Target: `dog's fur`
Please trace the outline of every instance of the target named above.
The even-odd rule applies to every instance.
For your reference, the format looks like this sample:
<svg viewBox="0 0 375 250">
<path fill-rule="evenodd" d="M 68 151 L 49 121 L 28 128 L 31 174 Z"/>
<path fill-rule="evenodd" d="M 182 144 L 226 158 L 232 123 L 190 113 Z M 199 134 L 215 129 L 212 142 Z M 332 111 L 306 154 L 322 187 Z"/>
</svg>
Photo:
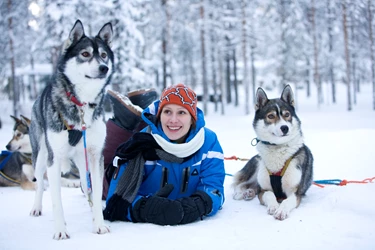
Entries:
<svg viewBox="0 0 375 250">
<path fill-rule="evenodd" d="M 31 120 L 21 114 L 20 119 L 11 115 L 10 117 L 14 120 L 13 136 L 6 146 L 6 149 L 11 152 L 9 159 L 2 169 L 1 171 L 0 186 L 6 187 L 9 186 L 16 186 L 20 185 L 24 190 L 35 190 L 36 186 L 34 175 L 34 169 L 32 166 L 32 153 L 29 134 L 29 128 Z M 61 172 L 62 180 L 61 185 L 65 187 L 80 187 L 79 173 L 77 168 L 73 163 L 62 168 L 62 174 Z M 6 159 L 6 154 L 0 156 L 1 162 Z"/>
<path fill-rule="evenodd" d="M 14 120 L 15 124 L 13 128 L 13 137 L 6 146 L 6 150 L 10 151 L 9 158 L 4 153 L 0 157 L 1 164 L 7 157 L 7 161 L 3 167 L 0 172 L 0 186 L 4 187 L 21 186 L 22 189 L 29 190 L 35 190 L 35 183 L 33 182 L 34 176 L 34 170 L 31 163 L 31 149 L 28 130 L 30 122 L 29 119 L 21 115 L 21 119 L 11 116 Z"/>
<path fill-rule="evenodd" d="M 92 208 L 94 233 L 104 234 L 109 232 L 109 228 L 104 223 L 102 211 L 102 184 L 104 167 L 102 154 L 106 133 L 105 123 L 103 122 L 104 112 L 103 106 L 106 87 L 110 82 L 114 69 L 114 55 L 110 48 L 113 35 L 112 24 L 106 23 L 95 37 L 86 37 L 81 21 L 77 20 L 69 34 L 69 38 L 64 44 L 53 81 L 49 84 L 35 102 L 32 109 L 30 132 L 30 137 L 32 149 L 33 164 L 35 168 L 35 176 L 37 180 L 37 188 L 34 205 L 30 213 L 33 216 L 40 216 L 42 212 L 43 182 L 43 174 L 47 165 L 47 172 L 52 201 L 55 227 L 54 239 L 66 239 L 70 237 L 66 227 L 62 205 L 60 185 L 61 180 L 60 176 L 61 166 L 73 160 L 79 169 L 82 188 Z M 85 136 L 81 138 L 82 130 L 86 131 L 86 143 L 84 143 Z M 86 172 L 86 159 L 88 159 L 89 172 Z M 91 175 L 91 181 L 87 181 L 86 177 Z M 92 182 L 92 191 L 89 187 Z"/>
<path fill-rule="evenodd" d="M 256 143 L 259 154 L 250 159 L 247 163 L 234 177 L 234 191 L 233 198 L 237 200 L 252 200 L 257 194 L 261 204 L 267 206 L 268 213 L 278 220 L 283 220 L 287 218 L 292 210 L 299 206 L 301 199 L 312 184 L 313 176 L 313 157 L 309 149 L 304 143 L 301 127 L 301 123 L 295 112 L 293 92 L 291 88 L 288 84 L 284 89 L 280 98 L 274 99 L 268 99 L 266 94 L 263 89 L 258 88 L 256 96 L 255 116 L 253 121 L 253 125 L 257 138 L 253 139 Z M 283 176 L 275 176 L 275 174 L 282 170 L 284 165 L 288 165 Z M 279 179 L 278 185 L 274 178 Z"/>
</svg>

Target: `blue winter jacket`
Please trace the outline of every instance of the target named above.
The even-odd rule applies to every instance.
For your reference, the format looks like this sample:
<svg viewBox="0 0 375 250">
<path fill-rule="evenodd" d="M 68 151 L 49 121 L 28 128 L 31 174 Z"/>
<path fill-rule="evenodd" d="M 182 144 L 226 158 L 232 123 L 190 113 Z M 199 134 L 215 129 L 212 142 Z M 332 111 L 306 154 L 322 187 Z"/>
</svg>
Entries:
<svg viewBox="0 0 375 250">
<path fill-rule="evenodd" d="M 204 143 L 192 156 L 188 157 L 188 160 L 180 164 L 168 162 L 162 160 L 152 161 L 146 161 L 144 167 L 144 172 L 143 181 L 136 197 L 132 204 L 134 205 L 141 197 L 150 196 L 154 194 L 166 184 L 174 184 L 174 189 L 168 198 L 175 200 L 176 199 L 190 196 L 198 190 L 206 192 L 212 198 L 212 211 L 206 216 L 212 216 L 221 208 L 224 202 L 224 187 L 223 187 L 225 175 L 223 151 L 215 133 L 209 129 L 205 127 L 205 122 L 202 110 L 198 109 L 196 127 L 191 129 L 186 142 L 188 142 L 194 138 L 200 129 L 204 128 Z M 148 117 L 154 118 L 158 111 L 159 101 L 156 101 L 143 111 L 142 118 L 148 125 L 142 132 L 150 132 L 157 134 L 170 141 L 163 132 L 160 123 L 156 126 Z M 111 180 L 107 198 L 107 203 L 115 192 L 117 184 L 128 163 L 124 163 L 120 167 L 117 178 Z M 127 218 L 131 221 L 130 210 L 129 207 Z"/>
</svg>

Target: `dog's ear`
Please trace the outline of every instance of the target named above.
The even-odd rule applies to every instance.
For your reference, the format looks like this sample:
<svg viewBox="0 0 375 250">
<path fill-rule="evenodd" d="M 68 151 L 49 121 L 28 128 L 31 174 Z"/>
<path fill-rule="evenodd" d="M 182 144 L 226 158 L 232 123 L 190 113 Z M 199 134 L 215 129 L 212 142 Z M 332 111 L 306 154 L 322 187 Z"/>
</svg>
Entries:
<svg viewBox="0 0 375 250">
<path fill-rule="evenodd" d="M 262 88 L 259 87 L 257 90 L 256 97 L 255 109 L 256 111 L 265 106 L 268 101 L 268 98 L 265 92 Z"/>
<path fill-rule="evenodd" d="M 113 34 L 112 24 L 109 22 L 102 27 L 97 36 L 99 38 L 105 42 L 110 48 L 111 46 Z"/>
<path fill-rule="evenodd" d="M 71 42 L 72 43 L 76 42 L 82 38 L 85 34 L 84 33 L 84 28 L 81 21 L 79 20 L 77 20 L 72 29 L 69 35 L 69 39 Z"/>
<path fill-rule="evenodd" d="M 281 95 L 281 100 L 285 101 L 285 102 L 294 107 L 295 103 L 294 102 L 294 95 L 291 87 L 289 86 L 291 85 L 286 85 Z"/>
<path fill-rule="evenodd" d="M 11 119 L 12 117 L 16 123 L 21 123 L 21 120 L 18 118 L 12 115 L 10 115 Z"/>
<path fill-rule="evenodd" d="M 26 117 L 22 115 L 21 116 L 20 114 L 21 118 L 22 121 L 25 125 L 30 126 L 31 122 L 31 120 Z"/>
<path fill-rule="evenodd" d="M 79 20 L 77 20 L 74 25 L 71 31 L 70 32 L 69 37 L 65 42 L 62 49 L 63 53 L 68 48 L 74 43 L 78 41 L 84 36 L 85 36 L 84 29 L 82 22 Z"/>
</svg>

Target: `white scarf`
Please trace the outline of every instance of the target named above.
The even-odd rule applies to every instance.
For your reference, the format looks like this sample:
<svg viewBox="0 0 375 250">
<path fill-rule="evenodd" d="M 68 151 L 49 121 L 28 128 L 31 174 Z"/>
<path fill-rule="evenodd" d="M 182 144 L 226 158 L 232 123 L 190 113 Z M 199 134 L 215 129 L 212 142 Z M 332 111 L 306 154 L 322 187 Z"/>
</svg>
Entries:
<svg viewBox="0 0 375 250">
<path fill-rule="evenodd" d="M 164 150 L 169 153 L 181 158 L 184 158 L 191 155 L 197 151 L 201 148 L 204 142 L 205 135 L 205 131 L 203 127 L 202 127 L 194 137 L 193 139 L 186 143 L 179 144 L 173 143 L 170 142 L 166 140 L 161 136 L 160 135 L 151 133 L 155 140 L 161 147 Z"/>
</svg>

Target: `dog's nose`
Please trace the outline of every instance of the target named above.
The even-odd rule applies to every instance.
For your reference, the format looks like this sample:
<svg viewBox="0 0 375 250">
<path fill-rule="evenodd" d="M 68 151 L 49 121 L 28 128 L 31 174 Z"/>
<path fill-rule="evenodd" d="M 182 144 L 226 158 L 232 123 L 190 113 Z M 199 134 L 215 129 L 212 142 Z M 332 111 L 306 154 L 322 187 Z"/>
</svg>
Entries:
<svg viewBox="0 0 375 250">
<path fill-rule="evenodd" d="M 284 136 L 285 135 L 287 134 L 289 130 L 288 126 L 284 125 L 280 127 L 281 130 Z"/>
<path fill-rule="evenodd" d="M 100 65 L 99 68 L 100 73 L 102 74 L 106 74 L 107 73 L 109 68 L 105 65 Z"/>
<path fill-rule="evenodd" d="M 9 144 L 7 146 L 6 144 L 6 148 L 9 152 L 11 148 L 11 146 Z"/>
</svg>

